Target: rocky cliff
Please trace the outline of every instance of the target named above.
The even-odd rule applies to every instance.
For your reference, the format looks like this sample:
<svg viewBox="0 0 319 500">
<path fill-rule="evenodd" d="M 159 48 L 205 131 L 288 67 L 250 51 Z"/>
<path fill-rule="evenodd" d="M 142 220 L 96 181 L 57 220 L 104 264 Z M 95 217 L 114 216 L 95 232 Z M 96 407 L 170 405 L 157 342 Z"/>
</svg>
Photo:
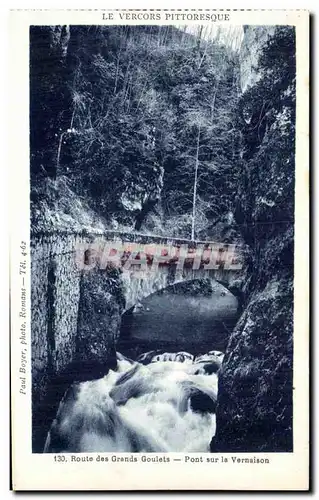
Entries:
<svg viewBox="0 0 319 500">
<path fill-rule="evenodd" d="M 241 183 L 242 194 L 238 199 L 237 221 L 241 223 L 245 237 L 251 248 L 251 259 L 244 291 L 244 310 L 230 337 L 219 380 L 219 397 L 217 411 L 217 432 L 211 444 L 212 451 L 223 452 L 292 451 L 293 443 L 292 423 L 293 369 L 293 278 L 294 232 L 293 228 L 294 186 L 294 64 L 289 60 L 294 58 L 294 32 L 290 29 L 246 28 L 241 56 L 243 94 L 242 101 L 256 107 L 265 124 L 264 132 L 247 151 Z M 265 114 L 261 97 L 266 90 L 270 97 Z M 247 128 L 242 128 L 244 142 Z M 260 77 L 256 72 L 260 66 Z M 289 101 L 285 96 L 292 96 Z"/>
<path fill-rule="evenodd" d="M 244 26 L 244 36 L 239 54 L 240 68 L 240 83 L 242 92 L 244 92 L 258 81 L 261 77 L 260 71 L 258 71 L 258 62 L 261 50 L 269 38 L 275 31 L 275 26 Z"/>
</svg>

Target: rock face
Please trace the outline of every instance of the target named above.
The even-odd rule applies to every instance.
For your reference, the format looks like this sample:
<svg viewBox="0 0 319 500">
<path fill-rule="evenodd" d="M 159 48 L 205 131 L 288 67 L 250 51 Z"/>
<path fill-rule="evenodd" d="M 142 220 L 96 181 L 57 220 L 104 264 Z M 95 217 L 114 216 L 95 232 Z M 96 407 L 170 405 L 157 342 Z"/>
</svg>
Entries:
<svg viewBox="0 0 319 500">
<path fill-rule="evenodd" d="M 118 271 L 114 269 L 104 273 L 99 270 L 95 269 L 83 273 L 81 278 L 79 310 L 78 325 L 78 331 L 75 346 L 75 359 L 79 362 L 84 359 L 88 362 L 91 361 L 92 365 L 101 370 L 106 372 L 112 361 L 116 364 L 115 357 L 115 345 L 120 331 L 121 315 L 125 305 L 121 284 L 121 279 Z"/>
<path fill-rule="evenodd" d="M 244 36 L 239 55 L 240 65 L 240 80 L 241 88 L 243 92 L 256 83 L 261 76 L 260 72 L 258 70 L 258 63 L 260 51 L 268 39 L 275 31 L 275 27 L 271 26 L 244 26 Z"/>
<path fill-rule="evenodd" d="M 122 192 L 120 197 L 119 204 L 120 209 L 117 214 L 113 214 L 117 223 L 123 223 L 130 227 L 140 230 L 142 224 L 147 216 L 154 208 L 157 203 L 160 199 L 163 186 L 163 181 L 164 169 L 155 163 L 148 171 L 148 175 L 147 176 L 140 174 L 136 179 L 129 179 L 124 183 Z"/>
<path fill-rule="evenodd" d="M 252 452 L 261 451 L 292 451 L 292 386 L 293 322 L 292 308 L 293 298 L 293 281 L 290 273 L 285 270 L 270 273 L 266 286 L 258 286 L 252 294 L 245 310 L 231 335 L 219 380 L 219 397 L 217 415 L 217 433 L 212 442 L 212 450 L 221 452 L 240 451 Z"/>
<path fill-rule="evenodd" d="M 282 96 L 293 95 L 294 70 L 287 68 L 287 78 L 280 81 L 281 73 L 278 62 L 274 61 L 274 72 L 266 84 L 274 86 L 269 90 L 276 96 L 264 119 L 267 124 L 264 134 L 246 156 L 246 171 L 242 176 L 239 199 L 240 210 L 236 213 L 237 221 L 243 224 L 246 241 L 251 249 L 246 282 L 242 289 L 244 300 L 243 312 L 229 340 L 219 378 L 219 396 L 216 415 L 217 432 L 211 443 L 211 451 L 217 452 L 288 452 L 293 450 L 292 409 L 293 383 L 293 306 L 294 232 L 293 225 L 294 201 L 294 100 L 288 101 Z M 250 85 L 248 103 L 253 96 L 258 104 L 259 92 L 266 88 L 256 76 L 256 70 L 248 70 L 258 63 L 257 55 L 268 38 L 269 31 L 262 28 L 246 28 L 241 57 L 243 91 Z M 274 47 L 288 47 L 294 55 L 293 32 L 279 31 Z M 254 40 L 262 41 L 254 47 Z"/>
</svg>

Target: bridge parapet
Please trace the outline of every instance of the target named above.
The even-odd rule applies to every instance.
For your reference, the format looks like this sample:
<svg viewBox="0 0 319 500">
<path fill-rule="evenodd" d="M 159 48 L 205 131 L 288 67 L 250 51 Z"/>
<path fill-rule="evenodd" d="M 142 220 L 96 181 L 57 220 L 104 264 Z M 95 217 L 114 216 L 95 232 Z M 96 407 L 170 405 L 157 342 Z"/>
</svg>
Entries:
<svg viewBox="0 0 319 500">
<path fill-rule="evenodd" d="M 55 266 L 57 270 L 65 260 L 69 261 L 69 269 L 64 269 L 66 274 L 71 272 L 73 280 L 77 280 L 82 274 L 94 269 L 105 271 L 115 268 L 119 270 L 125 291 L 126 310 L 149 294 L 175 283 L 197 279 L 214 279 L 227 284 L 240 276 L 244 263 L 244 253 L 240 246 L 228 243 L 203 241 L 194 241 L 186 239 L 113 231 L 107 231 L 103 233 L 57 233 L 46 233 L 34 235 L 32 239 L 33 245 L 48 249 L 46 259 L 55 260 Z"/>
</svg>

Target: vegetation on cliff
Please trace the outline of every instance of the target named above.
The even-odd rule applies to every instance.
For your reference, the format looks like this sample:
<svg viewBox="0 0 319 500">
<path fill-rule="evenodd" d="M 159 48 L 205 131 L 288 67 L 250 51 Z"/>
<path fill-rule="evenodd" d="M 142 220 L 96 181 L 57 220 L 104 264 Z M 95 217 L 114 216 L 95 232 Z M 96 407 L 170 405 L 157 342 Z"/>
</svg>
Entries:
<svg viewBox="0 0 319 500">
<path fill-rule="evenodd" d="M 217 433 L 211 448 L 216 451 L 288 451 L 292 449 L 293 246 L 295 106 L 295 55 L 294 30 L 290 27 L 277 27 L 261 48 L 257 66 L 258 79 L 242 93 L 239 87 L 239 55 L 217 39 L 211 40 L 170 27 L 147 26 L 31 27 L 31 177 L 32 227 L 34 231 L 65 229 L 75 232 L 84 227 L 90 230 L 117 229 L 202 239 L 221 239 L 235 243 L 240 238 L 248 247 L 246 267 L 236 289 L 241 298 L 242 314 L 230 337 L 219 380 L 219 397 L 217 409 Z M 75 317 L 77 352 L 80 358 L 84 352 L 93 363 L 107 352 L 113 355 L 120 324 L 122 295 L 117 276 L 85 277 L 74 286 L 69 278 L 70 261 L 58 259 L 59 296 L 88 311 L 86 325 L 83 314 Z M 46 281 L 42 281 L 41 305 L 46 310 Z M 68 332 L 64 325 L 65 314 L 58 313 L 62 333 Z M 74 299 L 69 291 L 72 286 L 80 298 Z M 39 328 L 41 343 L 43 328 Z M 66 352 L 63 342 L 61 352 Z"/>
<path fill-rule="evenodd" d="M 31 27 L 31 161 L 33 214 L 35 227 L 40 224 L 38 206 L 45 195 L 48 178 L 55 180 L 63 178 L 72 191 L 109 226 L 136 229 L 187 237 L 208 238 L 221 215 L 227 218 L 231 212 L 238 175 L 237 165 L 240 146 L 240 133 L 236 126 L 236 105 L 239 93 L 238 54 L 217 40 L 204 40 L 200 30 L 197 35 L 184 32 L 173 27 L 143 26 L 124 26 L 104 27 L 73 26 L 68 30 L 38 27 Z"/>
<path fill-rule="evenodd" d="M 294 29 L 290 27 L 278 27 L 262 48 L 258 68 L 262 77 L 244 92 L 239 102 L 244 149 L 235 217 L 250 248 L 251 256 L 243 289 L 245 298 L 243 313 L 230 337 L 219 383 L 219 399 L 217 411 L 217 432 L 211 444 L 212 451 L 291 451 L 293 447 L 292 418 L 293 372 L 293 323 L 294 171 L 295 117 L 295 39 Z"/>
</svg>

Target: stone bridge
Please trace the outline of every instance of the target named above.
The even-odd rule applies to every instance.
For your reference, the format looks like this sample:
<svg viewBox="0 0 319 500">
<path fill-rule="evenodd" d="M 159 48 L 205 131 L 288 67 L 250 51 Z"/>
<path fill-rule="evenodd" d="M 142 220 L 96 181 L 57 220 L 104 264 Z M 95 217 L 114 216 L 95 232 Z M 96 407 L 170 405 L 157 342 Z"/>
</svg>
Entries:
<svg viewBox="0 0 319 500">
<path fill-rule="evenodd" d="M 244 263 L 240 248 L 234 245 L 215 242 L 190 241 L 186 239 L 168 238 L 130 233 L 110 232 L 101 236 L 97 235 L 91 241 L 86 240 L 79 244 L 76 250 L 76 260 L 78 268 L 86 272 L 97 269 L 106 271 L 111 268 L 117 268 L 121 270 L 121 280 L 123 284 L 125 300 L 125 311 L 144 298 L 168 286 L 197 279 L 206 279 L 220 282 L 228 288 L 234 281 L 241 276 Z"/>
<path fill-rule="evenodd" d="M 133 233 L 107 232 L 102 233 L 81 233 L 55 232 L 31 234 L 31 325 L 34 428 L 45 429 L 46 425 L 41 419 L 48 419 L 48 405 L 52 407 L 52 416 L 56 409 L 50 398 L 59 401 L 64 387 L 75 380 L 101 377 L 107 370 L 114 355 L 123 313 L 148 296 L 171 285 L 200 278 L 218 281 L 234 293 L 236 281 L 243 278 L 241 249 L 228 244 L 194 241 Z M 34 451 L 43 445 L 43 436 L 34 435 Z"/>
</svg>

